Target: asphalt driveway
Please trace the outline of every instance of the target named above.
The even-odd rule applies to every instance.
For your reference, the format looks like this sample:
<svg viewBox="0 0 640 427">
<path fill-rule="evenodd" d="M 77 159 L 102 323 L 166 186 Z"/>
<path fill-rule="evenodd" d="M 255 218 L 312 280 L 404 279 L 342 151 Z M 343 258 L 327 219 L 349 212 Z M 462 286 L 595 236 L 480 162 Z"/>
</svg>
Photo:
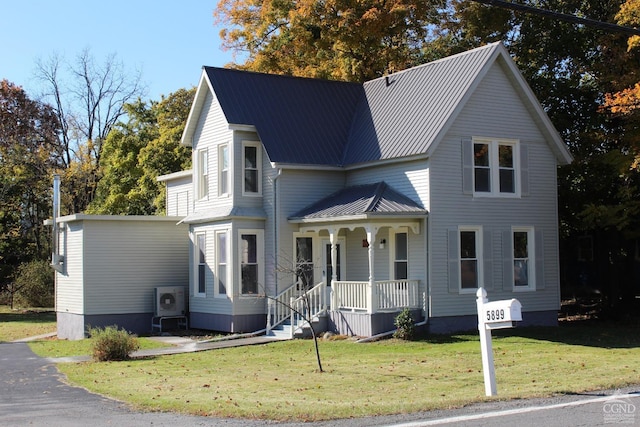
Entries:
<svg viewBox="0 0 640 427">
<path fill-rule="evenodd" d="M 229 426 L 264 425 L 245 420 L 231 420 L 184 416 L 170 413 L 146 413 L 133 411 L 125 404 L 93 394 L 82 388 L 70 386 L 64 382 L 64 376 L 59 373 L 54 364 L 35 355 L 25 343 L 1 343 L 0 348 L 0 426 L 12 426 L 83 427 L 122 426 Z"/>
</svg>

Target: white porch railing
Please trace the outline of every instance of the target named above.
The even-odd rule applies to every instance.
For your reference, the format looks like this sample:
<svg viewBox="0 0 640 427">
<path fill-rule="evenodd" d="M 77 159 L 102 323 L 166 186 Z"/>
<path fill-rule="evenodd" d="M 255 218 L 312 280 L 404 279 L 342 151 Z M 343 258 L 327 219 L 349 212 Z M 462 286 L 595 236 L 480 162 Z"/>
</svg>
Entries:
<svg viewBox="0 0 640 427">
<path fill-rule="evenodd" d="M 305 292 L 299 291 L 296 283 L 292 285 L 273 298 L 268 298 L 267 311 L 267 333 L 275 327 L 291 318 L 291 330 L 292 338 L 296 329 L 303 326 L 304 316 L 311 320 L 327 309 L 327 296 L 325 283 L 321 282 Z M 308 302 L 308 307 L 306 307 L 305 298 Z"/>
<path fill-rule="evenodd" d="M 289 305 L 292 299 L 298 297 L 297 285 L 295 283 L 274 297 L 268 299 L 267 308 L 267 334 L 272 329 L 291 317 L 291 312 Z"/>
<path fill-rule="evenodd" d="M 304 319 L 312 320 L 327 309 L 326 292 L 326 285 L 324 282 L 320 282 L 311 289 L 302 294 L 296 299 L 292 298 L 290 303 L 292 324 L 291 332 L 292 338 L 295 333 L 296 329 L 303 327 L 306 322 L 308 326 L 312 326 Z"/>
<path fill-rule="evenodd" d="M 389 280 L 385 281 L 376 281 L 372 290 L 368 281 L 339 281 L 333 282 L 332 305 L 332 309 L 362 310 L 373 313 L 382 310 L 392 310 L 406 308 L 418 308 L 422 307 L 422 302 L 419 291 L 419 281 L 415 280 Z M 369 301 L 373 303 L 373 307 L 367 302 Z"/>
</svg>

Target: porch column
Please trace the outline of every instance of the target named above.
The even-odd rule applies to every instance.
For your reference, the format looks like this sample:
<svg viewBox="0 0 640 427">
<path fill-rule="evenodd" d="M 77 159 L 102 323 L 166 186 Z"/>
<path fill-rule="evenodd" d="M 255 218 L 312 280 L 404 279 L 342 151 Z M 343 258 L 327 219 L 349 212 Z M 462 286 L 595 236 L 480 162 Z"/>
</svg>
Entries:
<svg viewBox="0 0 640 427">
<path fill-rule="evenodd" d="M 331 283 L 330 298 L 330 306 L 335 308 L 339 305 L 335 299 L 336 295 L 335 290 L 335 283 L 337 280 L 337 244 L 338 236 L 340 229 L 338 228 L 329 228 L 329 238 L 331 247 L 330 254 L 332 269 L 332 274 L 330 279 Z M 326 300 L 325 302 L 325 309 L 326 307 Z"/>
<path fill-rule="evenodd" d="M 367 226 L 365 229 L 367 238 L 368 246 L 369 275 L 369 282 L 367 296 L 367 313 L 377 313 L 377 302 L 378 298 L 377 293 L 377 288 L 375 285 L 375 255 L 374 251 L 376 234 L 377 234 L 377 227 Z"/>
</svg>

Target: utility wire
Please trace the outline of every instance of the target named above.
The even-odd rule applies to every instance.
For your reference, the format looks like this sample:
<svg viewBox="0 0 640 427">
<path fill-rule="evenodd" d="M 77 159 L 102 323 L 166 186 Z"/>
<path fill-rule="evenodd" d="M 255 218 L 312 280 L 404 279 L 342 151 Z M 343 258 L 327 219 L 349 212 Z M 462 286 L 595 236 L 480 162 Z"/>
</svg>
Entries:
<svg viewBox="0 0 640 427">
<path fill-rule="evenodd" d="M 628 27 L 587 18 L 583 18 L 573 15 L 560 13 L 547 10 L 501 0 L 472 0 L 479 3 L 533 14 L 557 19 L 572 23 L 580 24 L 597 28 L 607 31 L 619 32 L 629 35 L 636 35 L 640 36 L 640 29 Z"/>
</svg>

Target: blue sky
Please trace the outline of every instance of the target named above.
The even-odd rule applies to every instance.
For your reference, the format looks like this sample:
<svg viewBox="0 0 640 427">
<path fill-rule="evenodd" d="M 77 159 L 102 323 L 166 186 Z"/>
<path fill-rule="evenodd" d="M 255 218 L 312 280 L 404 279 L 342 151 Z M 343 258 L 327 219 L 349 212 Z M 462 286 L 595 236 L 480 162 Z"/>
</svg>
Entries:
<svg viewBox="0 0 640 427">
<path fill-rule="evenodd" d="M 0 3 L 0 24 L 3 48 L 0 54 L 0 79 L 6 79 L 22 87 L 30 97 L 36 98 L 39 93 L 39 84 L 34 77 L 36 58 L 46 59 L 56 52 L 70 62 L 87 47 L 98 63 L 103 62 L 109 54 L 116 53 L 116 58 L 123 63 L 126 70 L 141 69 L 143 81 L 148 88 L 147 99 L 158 100 L 162 94 L 166 95 L 181 88 L 188 88 L 197 85 L 202 65 L 223 66 L 233 60 L 231 52 L 223 52 L 220 46 L 219 29 L 214 27 L 212 14 L 216 0 L 111 0 L 107 1 L 75 0 L 5 0 Z"/>
</svg>

